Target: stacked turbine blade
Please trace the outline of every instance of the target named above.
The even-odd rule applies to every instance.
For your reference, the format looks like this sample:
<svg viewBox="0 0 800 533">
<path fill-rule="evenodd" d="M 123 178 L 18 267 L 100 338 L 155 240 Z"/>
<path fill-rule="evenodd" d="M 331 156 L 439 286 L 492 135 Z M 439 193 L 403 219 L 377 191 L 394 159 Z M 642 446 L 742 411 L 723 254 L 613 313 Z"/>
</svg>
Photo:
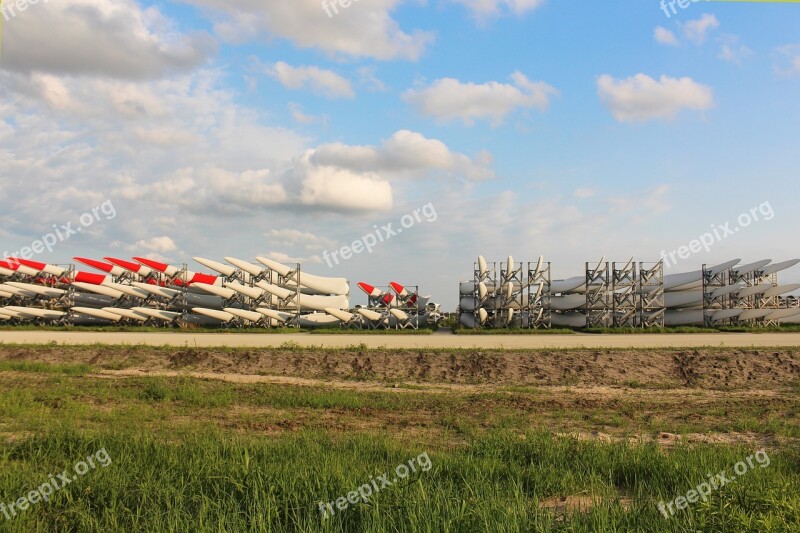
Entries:
<svg viewBox="0 0 800 533">
<path fill-rule="evenodd" d="M 778 284 L 777 274 L 798 264 L 800 259 L 773 263 L 770 259 L 744 264 L 737 260 L 682 273 L 663 275 L 663 263 L 636 263 L 633 259 L 619 263 L 609 263 L 602 259 L 597 263 L 586 263 L 584 274 L 558 280 L 549 280 L 549 266 L 544 266 L 541 258 L 534 264 L 529 262 L 527 272 L 510 257 L 504 262 L 490 264 L 480 256 L 474 267 L 474 279 L 459 283 L 459 323 L 467 328 L 552 327 L 583 328 L 593 326 L 716 326 L 729 324 L 770 325 L 785 323 L 800 323 L 800 301 L 789 293 L 800 289 L 800 284 Z"/>
</svg>

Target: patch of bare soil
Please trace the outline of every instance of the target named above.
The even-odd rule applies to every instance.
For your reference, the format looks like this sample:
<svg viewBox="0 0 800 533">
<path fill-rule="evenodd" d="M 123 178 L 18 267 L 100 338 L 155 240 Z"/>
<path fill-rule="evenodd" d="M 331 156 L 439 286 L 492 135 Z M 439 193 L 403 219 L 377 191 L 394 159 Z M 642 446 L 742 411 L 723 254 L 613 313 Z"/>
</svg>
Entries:
<svg viewBox="0 0 800 533">
<path fill-rule="evenodd" d="M 678 434 L 663 432 L 656 436 L 645 434 L 631 436 L 611 435 L 602 432 L 594 431 L 592 432 L 558 433 L 554 435 L 561 437 L 568 437 L 586 441 L 611 442 L 626 442 L 630 444 L 643 444 L 654 443 L 665 448 L 672 448 L 679 445 L 706 444 L 706 443 L 728 445 L 748 445 L 754 448 L 774 448 L 778 443 L 776 436 L 751 433 L 732 432 L 728 433 L 696 433 Z"/>
<path fill-rule="evenodd" d="M 582 495 L 572 495 L 566 496 L 552 497 L 540 502 L 539 506 L 541 509 L 548 510 L 562 517 L 575 513 L 587 513 L 594 507 L 602 504 L 607 501 L 598 496 Z M 633 500 L 627 497 L 620 496 L 616 501 L 626 510 L 630 509 Z"/>
</svg>

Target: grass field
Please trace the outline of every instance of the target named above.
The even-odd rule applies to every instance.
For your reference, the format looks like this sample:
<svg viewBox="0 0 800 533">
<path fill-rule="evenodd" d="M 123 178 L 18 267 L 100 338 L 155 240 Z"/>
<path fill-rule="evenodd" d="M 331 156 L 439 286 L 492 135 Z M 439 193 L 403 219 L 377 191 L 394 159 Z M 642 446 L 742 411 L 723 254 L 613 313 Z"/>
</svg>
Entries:
<svg viewBox="0 0 800 533">
<path fill-rule="evenodd" d="M 0 501 L 8 505 L 67 469 L 76 480 L 8 520 L 0 511 L 0 531 L 745 531 L 800 531 L 800 354 L 793 350 L 757 353 L 698 352 L 708 362 L 685 368 L 656 352 L 649 372 L 607 376 L 590 368 L 581 377 L 561 375 L 558 358 L 575 367 L 592 364 L 592 351 L 548 352 L 507 355 L 539 361 L 529 376 L 499 364 L 505 373 L 486 374 L 483 366 L 466 375 L 417 374 L 404 380 L 363 372 L 364 357 L 399 369 L 407 354 L 364 352 L 362 348 L 314 353 L 292 346 L 282 353 L 224 350 L 204 358 L 204 351 L 138 347 L 14 347 L 0 348 Z M 666 519 L 658 509 L 708 480 L 708 473 L 728 472 L 759 449 L 769 455 L 769 466 L 756 463 L 733 481 Z M 390 485 L 324 519 L 319 502 L 334 502 L 385 474 Z M 251 367 L 293 357 L 337 365 L 338 372 L 322 375 L 301 364 L 278 376 L 277 366 Z M 442 352 L 427 354 L 427 361 L 407 361 L 409 368 L 453 361 L 478 364 L 474 354 Z M 425 453 L 431 465 L 395 482 L 397 467 Z M 111 463 L 76 476 L 74 466 L 103 449 Z M 715 365 L 725 374 L 725 363 L 749 376 L 724 383 L 710 374 Z M 778 358 L 774 372 L 756 373 L 757 358 Z M 607 353 L 623 366 L 646 353 Z M 207 374 L 220 362 L 213 357 L 225 358 L 225 373 Z M 491 361 L 498 354 L 485 353 L 477 355 Z"/>
</svg>

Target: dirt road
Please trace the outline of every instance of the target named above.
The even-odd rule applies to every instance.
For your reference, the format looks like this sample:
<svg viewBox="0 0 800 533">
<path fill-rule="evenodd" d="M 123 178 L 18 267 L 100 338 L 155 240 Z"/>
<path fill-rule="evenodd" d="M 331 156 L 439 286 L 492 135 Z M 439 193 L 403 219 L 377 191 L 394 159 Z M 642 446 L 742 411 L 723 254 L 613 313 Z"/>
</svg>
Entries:
<svg viewBox="0 0 800 533">
<path fill-rule="evenodd" d="M 199 347 L 279 347 L 287 343 L 295 343 L 304 347 L 344 347 L 363 344 L 370 348 L 407 349 L 425 348 L 434 349 L 480 349 L 497 348 L 512 349 L 585 348 L 664 348 L 673 347 L 692 348 L 708 346 L 739 347 L 800 347 L 800 333 L 775 333 L 753 334 L 736 333 L 603 335 L 587 334 L 561 335 L 453 335 L 449 333 L 439 333 L 431 335 L 353 335 L 293 334 L 218 334 L 214 333 L 196 334 L 181 332 L 146 333 L 32 331 L 0 331 L 0 343 L 15 344 L 40 344 L 55 343 L 67 345 L 97 344 Z"/>
</svg>

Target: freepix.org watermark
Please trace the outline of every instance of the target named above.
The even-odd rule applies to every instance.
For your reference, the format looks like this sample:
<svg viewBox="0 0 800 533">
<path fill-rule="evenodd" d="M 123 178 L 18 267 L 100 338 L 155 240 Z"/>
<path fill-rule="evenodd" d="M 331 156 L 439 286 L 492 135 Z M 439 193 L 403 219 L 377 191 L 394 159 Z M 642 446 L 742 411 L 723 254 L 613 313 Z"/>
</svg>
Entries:
<svg viewBox="0 0 800 533">
<path fill-rule="evenodd" d="M 677 15 L 678 11 L 677 12 L 676 6 L 681 9 L 686 9 L 692 4 L 698 2 L 702 0 L 661 0 L 660 7 L 668 19 L 673 15 Z"/>
<path fill-rule="evenodd" d="M 17 16 L 17 13 L 26 11 L 29 6 L 38 4 L 39 3 L 48 3 L 48 0 L 0 0 L 0 13 L 5 21 L 8 21 Z"/>
<path fill-rule="evenodd" d="M 716 474 L 707 474 L 708 480 L 700 483 L 693 489 L 688 491 L 685 496 L 680 496 L 666 503 L 662 501 L 658 503 L 657 507 L 663 516 L 667 518 L 674 516 L 676 512 L 688 508 L 689 504 L 695 503 L 701 499 L 705 502 L 713 490 L 718 490 L 743 476 L 750 470 L 755 468 L 754 460 L 762 469 L 770 465 L 770 459 L 765 450 L 759 450 L 753 455 L 748 456 L 742 461 L 737 462 L 734 466 L 734 473 L 730 474 L 725 470 Z"/>
<path fill-rule="evenodd" d="M 53 231 L 32 242 L 30 246 L 25 246 L 11 254 L 6 250 L 3 255 L 3 260 L 14 264 L 14 259 L 19 258 L 27 260 L 32 258 L 34 254 L 39 254 L 45 251 L 52 252 L 56 245 L 67 240 L 74 235 L 82 232 L 84 228 L 88 228 L 96 222 L 101 220 L 101 214 L 106 221 L 113 219 L 118 215 L 111 201 L 108 200 L 100 205 L 81 215 L 78 220 L 80 225 L 73 228 L 73 222 L 61 225 L 53 224 Z"/>
<path fill-rule="evenodd" d="M 713 245 L 761 220 L 768 221 L 774 219 L 775 213 L 769 201 L 766 201 L 746 212 L 741 213 L 736 220 L 738 226 L 731 227 L 732 222 L 729 221 L 721 225 L 711 224 L 712 231 L 703 234 L 688 243 L 669 252 L 662 250 L 660 254 L 665 268 L 676 265 L 679 259 L 684 261 L 691 255 L 703 251 L 709 252 Z"/>
<path fill-rule="evenodd" d="M 19 512 L 27 510 L 31 505 L 35 505 L 41 501 L 49 502 L 51 495 L 77 480 L 81 476 L 98 467 L 106 468 L 113 462 L 104 447 L 85 459 L 77 462 L 73 468 L 76 475 L 70 477 L 68 469 L 57 475 L 49 475 L 49 479 L 37 488 L 30 491 L 24 496 L 11 503 L 0 502 L 0 512 L 8 522 L 16 517 Z"/>
<path fill-rule="evenodd" d="M 400 220 L 400 227 L 395 229 L 393 222 L 381 226 L 373 225 L 374 232 L 368 233 L 352 243 L 332 252 L 324 251 L 322 256 L 329 268 L 339 264 L 340 260 L 349 260 L 355 254 L 359 254 L 365 251 L 371 253 L 378 244 L 384 242 L 421 222 L 435 222 L 438 218 L 436 210 L 431 202 L 415 210 L 411 213 L 403 216 Z"/>
<path fill-rule="evenodd" d="M 354 2 L 358 2 L 360 0 L 323 0 L 321 4 L 322 8 L 329 17 L 329 18 L 333 18 L 334 14 L 338 15 L 339 13 L 338 7 L 345 9 L 349 8 Z"/>
<path fill-rule="evenodd" d="M 395 475 L 390 481 L 388 472 L 374 478 L 370 475 L 370 482 L 362 485 L 355 490 L 348 492 L 347 496 L 342 496 L 330 502 L 319 502 L 318 506 L 324 520 L 335 514 L 334 505 L 337 510 L 344 512 L 349 506 L 363 502 L 368 503 L 370 498 L 385 488 L 389 487 L 401 480 L 408 478 L 411 473 L 416 473 L 418 466 L 420 471 L 427 472 L 433 467 L 427 451 L 414 458 L 408 460 L 408 466 L 404 463 L 397 466 L 394 471 Z"/>
</svg>

